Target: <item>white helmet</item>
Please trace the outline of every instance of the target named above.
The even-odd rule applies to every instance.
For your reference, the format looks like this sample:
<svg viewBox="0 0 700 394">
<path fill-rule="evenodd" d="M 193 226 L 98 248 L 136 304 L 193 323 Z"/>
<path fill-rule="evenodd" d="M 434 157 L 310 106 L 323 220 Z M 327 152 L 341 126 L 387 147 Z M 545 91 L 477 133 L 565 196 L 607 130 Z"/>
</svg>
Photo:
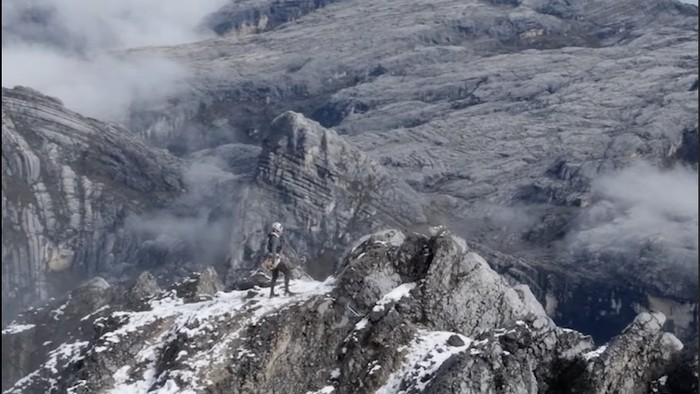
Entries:
<svg viewBox="0 0 700 394">
<path fill-rule="evenodd" d="M 283 227 L 281 223 L 277 222 L 276 222 L 272 224 L 272 230 L 276 232 L 281 234 L 283 231 Z"/>
</svg>

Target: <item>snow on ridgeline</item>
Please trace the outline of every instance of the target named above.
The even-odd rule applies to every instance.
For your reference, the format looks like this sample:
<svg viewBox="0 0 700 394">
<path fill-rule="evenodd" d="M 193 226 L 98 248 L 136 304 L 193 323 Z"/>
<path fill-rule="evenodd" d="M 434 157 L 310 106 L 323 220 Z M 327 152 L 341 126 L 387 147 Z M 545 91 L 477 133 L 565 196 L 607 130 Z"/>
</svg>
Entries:
<svg viewBox="0 0 700 394">
<path fill-rule="evenodd" d="M 130 313 L 129 323 L 112 333 L 107 340 L 115 335 L 133 330 L 153 319 L 152 315 L 175 318 L 169 330 L 165 331 L 158 340 L 154 341 L 156 345 L 145 348 L 138 354 L 150 364 L 141 377 L 134 382 L 121 382 L 114 387 L 110 394 L 132 393 L 140 387 L 149 387 L 160 378 L 156 373 L 156 363 L 158 351 L 171 339 L 183 334 L 191 338 L 216 330 L 217 323 L 228 319 L 232 313 L 238 315 L 236 319 L 240 328 L 226 335 L 215 343 L 212 347 L 192 354 L 182 354 L 184 370 L 169 370 L 166 382 L 159 390 L 150 392 L 162 394 L 178 392 L 183 393 L 193 392 L 179 387 L 172 378 L 187 382 L 190 389 L 203 388 L 199 382 L 203 370 L 211 369 L 211 365 L 225 362 L 229 344 L 238 338 L 240 332 L 248 326 L 254 324 L 265 315 L 279 310 L 291 304 L 305 300 L 315 295 L 325 294 L 333 289 L 334 279 L 330 278 L 324 282 L 295 280 L 290 282 L 290 290 L 297 294 L 291 297 L 267 298 L 267 289 L 258 289 L 255 297 L 250 299 L 247 291 L 218 292 L 212 300 L 197 303 L 183 304 L 181 299 L 172 296 L 162 300 L 155 301 L 151 311 Z M 198 322 L 194 328 L 189 328 L 193 322 Z"/>
<path fill-rule="evenodd" d="M 349 253 L 344 254 L 353 254 L 360 246 L 366 242 L 371 238 L 374 239 L 374 243 L 394 246 L 396 247 L 401 246 L 405 239 L 405 235 L 401 231 L 394 229 L 386 229 L 370 234 L 366 235 L 362 237 L 352 244 L 349 249 Z"/>
<path fill-rule="evenodd" d="M 4 329 L 2 330 L 2 334 L 5 335 L 15 334 L 32 329 L 36 326 L 33 324 L 15 324 L 13 323 L 8 326 Z"/>
<path fill-rule="evenodd" d="M 41 367 L 16 382 L 14 386 L 5 391 L 4 394 L 19 394 L 26 393 L 26 387 L 36 378 L 41 376 L 42 372 L 53 374 L 58 373 L 59 368 L 63 368 L 63 366 L 79 361 L 83 357 L 82 353 L 83 349 L 87 347 L 90 342 L 84 341 L 77 341 L 79 342 L 61 344 L 49 353 L 48 361 L 44 363 Z M 46 392 L 53 392 L 56 383 L 54 379 L 49 379 L 50 386 Z"/>
<path fill-rule="evenodd" d="M 330 394 L 334 392 L 335 390 L 336 389 L 332 386 L 326 386 L 321 389 L 317 391 L 311 392 L 312 391 L 308 391 L 304 394 Z"/>
<path fill-rule="evenodd" d="M 274 313 L 288 306 L 331 291 L 336 280 L 332 277 L 323 282 L 296 280 L 290 281 L 290 290 L 296 294 L 290 297 L 267 298 L 269 289 L 255 289 L 252 297 L 249 291 L 219 292 L 210 300 L 186 304 L 173 290 L 163 294 L 160 298 L 150 301 L 151 310 L 134 312 L 116 311 L 109 317 L 123 322 L 117 329 L 107 332 L 88 346 L 88 341 L 61 345 L 51 352 L 49 360 L 37 370 L 21 379 L 5 393 L 23 393 L 34 379 L 43 378 L 43 375 L 55 376 L 59 371 L 58 365 L 66 366 L 82 359 L 89 353 L 95 356 L 103 352 L 109 352 L 123 341 L 133 340 L 130 336 L 143 336 L 145 332 L 155 332 L 155 336 L 143 338 L 142 344 L 131 365 L 121 366 L 114 377 L 114 387 L 106 392 L 111 394 L 144 393 L 157 382 L 163 382 L 160 388 L 148 392 L 158 394 L 181 393 L 191 393 L 203 388 L 199 381 L 206 370 L 211 370 L 211 365 L 226 362 L 229 344 L 238 338 L 240 332 L 250 325 L 254 324 L 267 314 Z M 201 337 L 205 338 L 220 326 L 235 320 L 237 327 L 205 349 L 179 352 L 180 369 L 166 371 L 164 376 L 159 376 L 157 369 L 157 360 L 169 342 L 183 335 L 190 338 Z M 16 333 L 33 327 L 16 325 L 6 329 Z M 68 388 L 67 392 L 74 392 L 87 382 L 79 380 L 75 386 Z M 148 330 L 148 325 L 164 324 L 164 330 Z M 104 317 L 96 320 L 96 324 L 109 319 Z M 181 388 L 176 381 L 185 382 Z M 50 384 L 56 380 L 49 378 Z"/>
<path fill-rule="evenodd" d="M 382 296 L 381 300 L 378 300 L 372 310 L 374 312 L 380 312 L 384 310 L 385 306 L 391 303 L 399 301 L 401 299 L 410 295 L 410 291 L 416 287 L 416 283 L 414 282 L 402 284 L 393 289 L 389 292 Z M 355 330 L 361 330 L 365 328 L 369 322 L 368 318 L 366 317 L 358 322 L 355 326 Z"/>
<path fill-rule="evenodd" d="M 396 394 L 405 393 L 400 388 L 403 381 L 410 382 L 408 386 L 422 392 L 432 380 L 435 372 L 452 356 L 466 351 L 471 344 L 472 340 L 462 335 L 453 332 L 435 331 L 418 331 L 414 339 L 409 346 L 404 362 L 399 369 L 390 375 L 386 383 L 375 392 L 375 394 Z M 459 337 L 464 343 L 460 346 L 451 346 L 446 343 L 453 335 Z"/>
<path fill-rule="evenodd" d="M 373 312 L 379 312 L 384 310 L 385 306 L 390 303 L 399 301 L 401 298 L 409 296 L 410 291 L 416 287 L 416 283 L 412 282 L 402 284 L 383 296 L 375 305 L 373 308 Z"/>
<path fill-rule="evenodd" d="M 606 350 L 607 346 L 608 345 L 603 345 L 592 351 L 583 354 L 583 358 L 587 361 L 591 360 L 591 359 L 599 357 Z"/>
</svg>

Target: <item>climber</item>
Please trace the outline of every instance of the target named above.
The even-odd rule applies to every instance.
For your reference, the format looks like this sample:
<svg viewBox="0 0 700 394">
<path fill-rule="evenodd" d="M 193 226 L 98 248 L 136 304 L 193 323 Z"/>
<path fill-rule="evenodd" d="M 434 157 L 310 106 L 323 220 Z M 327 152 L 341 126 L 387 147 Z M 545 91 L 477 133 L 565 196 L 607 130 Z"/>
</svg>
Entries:
<svg viewBox="0 0 700 394">
<path fill-rule="evenodd" d="M 282 223 L 276 222 L 272 224 L 272 229 L 268 237 L 266 256 L 265 260 L 263 264 L 265 267 L 272 271 L 270 291 L 270 298 L 275 297 L 274 288 L 276 281 L 280 271 L 284 274 L 285 295 L 291 295 L 292 293 L 289 289 L 289 284 L 291 273 L 287 265 L 282 260 L 280 252 L 282 248 L 281 241 L 281 237 L 283 230 Z"/>
</svg>

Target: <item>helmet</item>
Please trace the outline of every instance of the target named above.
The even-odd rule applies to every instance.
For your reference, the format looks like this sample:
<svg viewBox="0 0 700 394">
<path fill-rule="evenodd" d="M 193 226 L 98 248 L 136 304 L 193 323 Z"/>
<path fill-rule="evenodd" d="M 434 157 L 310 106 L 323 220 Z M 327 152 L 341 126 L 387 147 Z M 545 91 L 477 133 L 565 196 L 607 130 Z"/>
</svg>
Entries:
<svg viewBox="0 0 700 394">
<path fill-rule="evenodd" d="M 281 223 L 277 222 L 276 222 L 272 224 L 272 230 L 276 232 L 281 233 L 283 232 L 283 227 Z"/>
</svg>

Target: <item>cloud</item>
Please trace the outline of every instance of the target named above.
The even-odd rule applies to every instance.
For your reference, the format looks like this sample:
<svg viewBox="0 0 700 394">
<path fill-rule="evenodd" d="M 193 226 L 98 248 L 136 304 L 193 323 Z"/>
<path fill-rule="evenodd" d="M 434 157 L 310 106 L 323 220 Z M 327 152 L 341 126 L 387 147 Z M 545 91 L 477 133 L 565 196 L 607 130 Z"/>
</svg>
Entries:
<svg viewBox="0 0 700 394">
<path fill-rule="evenodd" d="M 601 178 L 593 182 L 592 191 L 596 202 L 579 216 L 573 231 L 567 237 L 569 247 L 575 250 L 585 250 L 595 253 L 610 253 L 629 256 L 630 260 L 652 256 L 659 263 L 670 263 L 697 271 L 698 233 L 698 173 L 680 167 L 666 172 L 645 163 L 640 163 L 616 173 Z"/>
<path fill-rule="evenodd" d="M 204 39 L 214 34 L 201 25 L 205 17 L 225 4 L 227 0 L 202 0 L 198 1 L 172 0 L 17 0 L 2 2 L 2 86 L 25 85 L 61 99 L 70 108 L 94 117 L 117 121 L 127 114 L 130 105 L 141 101 L 158 100 L 181 89 L 188 73 L 186 68 L 170 60 L 149 55 L 131 53 L 127 55 L 123 50 L 137 47 L 179 44 Z"/>
<path fill-rule="evenodd" d="M 235 190 L 240 188 L 239 177 L 223 170 L 214 160 L 192 162 L 183 175 L 183 179 L 187 192 L 178 198 L 170 209 L 157 211 L 141 215 L 133 214 L 127 218 L 125 228 L 161 251 L 165 251 L 173 258 L 191 263 L 194 266 L 222 264 L 229 250 L 233 220 L 232 216 Z M 149 264 L 158 264 L 152 261 L 148 261 Z"/>
<path fill-rule="evenodd" d="M 2 50 L 2 85 L 9 87 L 20 85 L 31 87 L 51 96 L 61 99 L 68 108 L 89 116 L 112 121 L 119 121 L 128 112 L 130 105 L 142 101 L 158 100 L 178 91 L 188 74 L 186 69 L 171 61 L 155 57 L 121 58 L 107 54 L 86 58 L 80 58 L 68 56 L 37 47 L 15 47 Z"/>
</svg>

